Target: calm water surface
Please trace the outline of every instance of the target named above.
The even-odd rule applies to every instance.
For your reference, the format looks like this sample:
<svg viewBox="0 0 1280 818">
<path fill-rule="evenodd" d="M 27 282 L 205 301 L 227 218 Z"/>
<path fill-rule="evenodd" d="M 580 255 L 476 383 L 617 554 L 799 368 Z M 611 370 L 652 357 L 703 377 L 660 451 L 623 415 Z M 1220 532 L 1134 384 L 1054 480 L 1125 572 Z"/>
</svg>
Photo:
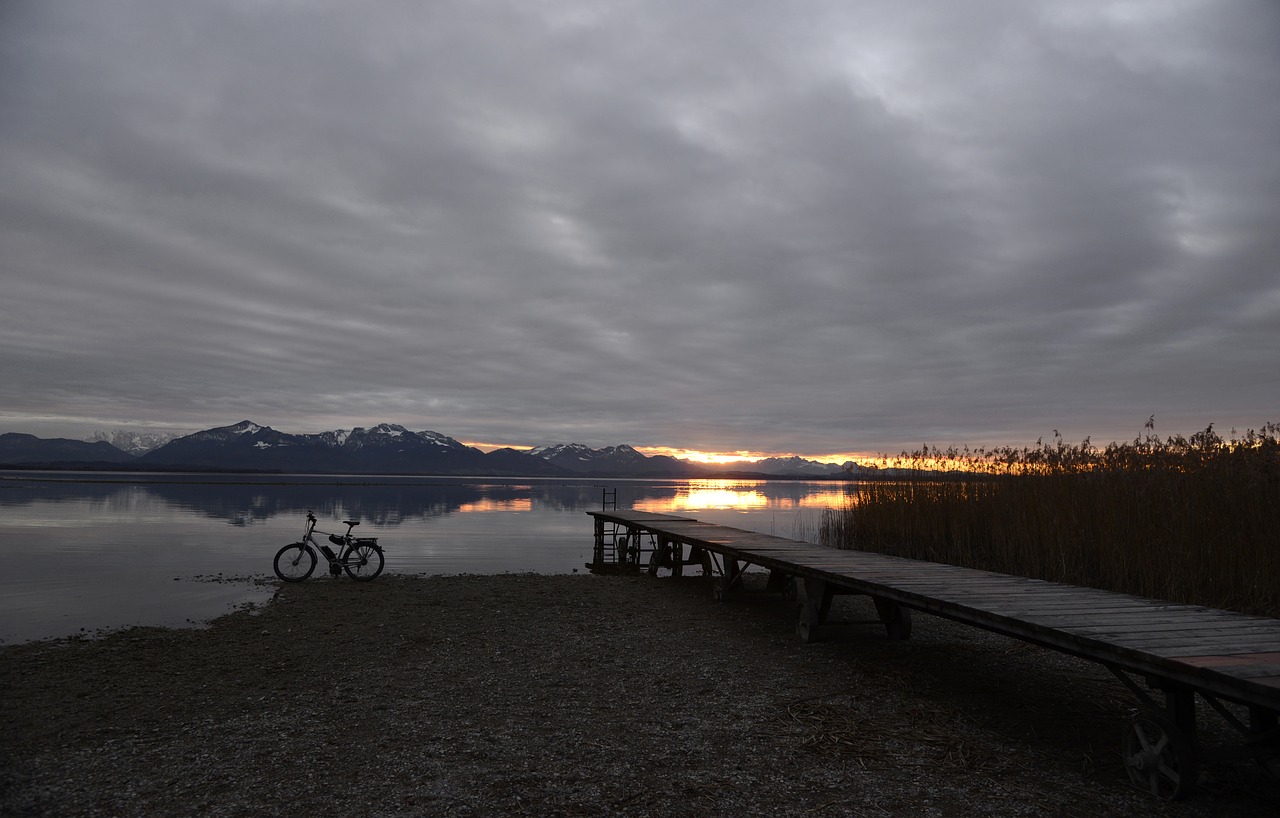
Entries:
<svg viewBox="0 0 1280 818">
<path fill-rule="evenodd" d="M 584 512 L 601 509 L 603 487 L 617 489 L 617 506 L 685 516 L 799 539 L 812 538 L 824 509 L 843 505 L 844 487 L 837 482 L 688 480 L 638 481 L 301 476 L 139 475 L 0 472 L 0 510 L 9 542 L 7 569 L 0 577 L 0 644 L 136 625 L 194 626 L 244 604 L 265 602 L 273 593 L 271 560 L 279 547 L 300 538 L 308 509 L 315 512 L 321 530 L 343 532 L 342 519 L 359 519 L 358 534 L 378 537 L 385 550 L 387 573 L 434 574 L 529 572 L 552 574 L 584 571 L 592 551 L 592 521 Z M 331 581 L 319 566 L 311 581 Z"/>
</svg>

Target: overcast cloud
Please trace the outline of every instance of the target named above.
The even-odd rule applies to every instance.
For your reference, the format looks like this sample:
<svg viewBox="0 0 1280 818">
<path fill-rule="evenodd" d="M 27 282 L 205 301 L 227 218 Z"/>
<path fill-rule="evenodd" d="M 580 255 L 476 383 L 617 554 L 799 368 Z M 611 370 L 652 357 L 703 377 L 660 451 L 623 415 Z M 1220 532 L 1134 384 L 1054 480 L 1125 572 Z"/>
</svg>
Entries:
<svg viewBox="0 0 1280 818">
<path fill-rule="evenodd" d="M 1057 429 L 1069 439 L 1129 440 L 1154 413 L 1159 433 L 1254 427 L 1280 417 L 1280 3 L 1229 0 L 890 2 L 309 2 L 129 0 L 4 0 L 0 15 L 0 430 L 71 436 L 132 423 L 189 431 L 249 419 L 292 433 L 392 422 L 472 441 L 519 445 L 573 442 L 816 455 L 934 445 L 1028 443 Z"/>
</svg>

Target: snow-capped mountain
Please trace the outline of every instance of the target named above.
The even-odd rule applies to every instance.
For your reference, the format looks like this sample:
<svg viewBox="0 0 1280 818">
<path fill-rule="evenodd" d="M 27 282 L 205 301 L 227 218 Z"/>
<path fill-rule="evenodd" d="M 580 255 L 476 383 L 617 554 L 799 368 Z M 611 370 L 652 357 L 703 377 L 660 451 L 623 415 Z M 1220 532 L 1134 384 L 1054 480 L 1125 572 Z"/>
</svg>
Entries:
<svg viewBox="0 0 1280 818">
<path fill-rule="evenodd" d="M 433 446 L 443 450 L 457 450 L 469 448 L 454 439 L 434 431 L 425 431 L 413 432 L 400 425 L 383 423 L 369 428 L 357 427 L 349 431 L 339 430 L 331 434 L 341 441 L 340 445 L 344 450 L 353 451 L 371 447 L 382 448 L 395 447 L 399 448 L 423 446 Z"/>
<path fill-rule="evenodd" d="M 92 433 L 85 440 L 90 443 L 105 442 L 133 456 L 139 456 L 155 449 L 178 437 L 176 433 L 139 432 L 118 429 L 109 431 L 98 430 Z"/>
<path fill-rule="evenodd" d="M 220 469 L 287 470 L 311 470 L 323 467 L 330 447 L 307 440 L 307 436 L 286 434 L 247 420 L 233 425 L 205 430 L 177 438 L 139 458 L 140 462 L 148 465 Z"/>
<path fill-rule="evenodd" d="M 245 469 L 290 472 L 359 473 L 474 474 L 511 473 L 512 466 L 524 467 L 519 473 L 535 475 L 564 473 L 537 458 L 524 457 L 524 462 L 516 463 L 507 455 L 491 460 L 485 453 L 438 432 L 428 431 L 415 432 L 393 423 L 311 434 L 288 434 L 246 420 L 230 426 L 207 430 L 173 440 L 139 459 L 142 463 L 175 467 L 213 468 L 223 470 Z"/>
</svg>

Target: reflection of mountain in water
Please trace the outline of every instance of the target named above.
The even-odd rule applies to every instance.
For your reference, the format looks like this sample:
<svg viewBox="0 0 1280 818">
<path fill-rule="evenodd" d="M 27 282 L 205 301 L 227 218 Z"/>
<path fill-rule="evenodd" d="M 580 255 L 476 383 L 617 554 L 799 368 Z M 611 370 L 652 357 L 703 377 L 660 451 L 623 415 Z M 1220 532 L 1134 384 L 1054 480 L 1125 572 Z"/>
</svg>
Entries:
<svg viewBox="0 0 1280 818">
<path fill-rule="evenodd" d="M 17 480 L 0 482 L 0 506 L 39 502 L 89 502 L 115 514 L 139 509 L 153 503 L 190 510 L 238 526 L 252 525 L 279 516 L 295 516 L 312 510 L 320 519 L 354 519 L 373 526 L 395 526 L 406 520 L 426 520 L 460 512 L 513 510 L 584 511 L 602 508 L 602 485 L 583 482 L 499 482 L 479 480 L 436 483 L 393 478 L 376 482 L 340 482 L 302 478 L 296 481 L 235 482 L 231 479 L 183 482 L 179 477 L 148 482 L 88 482 Z M 679 508 L 679 499 L 690 495 L 690 481 L 628 482 L 617 484 L 617 507 Z M 725 486 L 728 491 L 749 489 L 783 508 L 801 504 L 816 491 L 831 492 L 831 486 L 782 481 Z"/>
<path fill-rule="evenodd" d="M 532 498 L 529 485 L 458 484 L 448 485 L 288 484 L 194 484 L 159 482 L 142 484 L 74 483 L 29 484 L 21 490 L 0 492 L 0 504 L 8 505 L 42 501 L 87 501 L 115 514 L 142 507 L 155 502 L 189 510 L 236 525 L 249 525 L 276 517 L 298 515 L 312 510 L 320 519 L 357 519 L 368 525 L 394 526 L 406 519 L 427 519 L 453 513 L 464 507 L 482 505 L 493 508 Z M 576 508 L 579 502 L 572 498 L 545 496 L 555 508 Z M 551 495 L 550 488 L 537 493 Z"/>
</svg>

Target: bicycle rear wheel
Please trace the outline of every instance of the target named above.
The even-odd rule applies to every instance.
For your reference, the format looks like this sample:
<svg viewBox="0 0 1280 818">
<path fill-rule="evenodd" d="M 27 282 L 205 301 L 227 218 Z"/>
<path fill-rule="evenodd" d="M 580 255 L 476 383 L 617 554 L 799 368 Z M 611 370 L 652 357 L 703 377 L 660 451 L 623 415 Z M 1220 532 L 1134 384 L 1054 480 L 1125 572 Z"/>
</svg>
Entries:
<svg viewBox="0 0 1280 818">
<path fill-rule="evenodd" d="M 314 570 L 317 560 L 314 550 L 303 543 L 295 543 L 281 548 L 277 553 L 274 560 L 274 571 L 279 578 L 286 582 L 299 582 L 308 578 Z"/>
<path fill-rule="evenodd" d="M 372 580 L 382 572 L 384 565 L 384 558 L 381 550 L 377 546 L 365 543 L 353 545 L 344 562 L 344 569 L 351 578 L 362 581 Z"/>
</svg>

